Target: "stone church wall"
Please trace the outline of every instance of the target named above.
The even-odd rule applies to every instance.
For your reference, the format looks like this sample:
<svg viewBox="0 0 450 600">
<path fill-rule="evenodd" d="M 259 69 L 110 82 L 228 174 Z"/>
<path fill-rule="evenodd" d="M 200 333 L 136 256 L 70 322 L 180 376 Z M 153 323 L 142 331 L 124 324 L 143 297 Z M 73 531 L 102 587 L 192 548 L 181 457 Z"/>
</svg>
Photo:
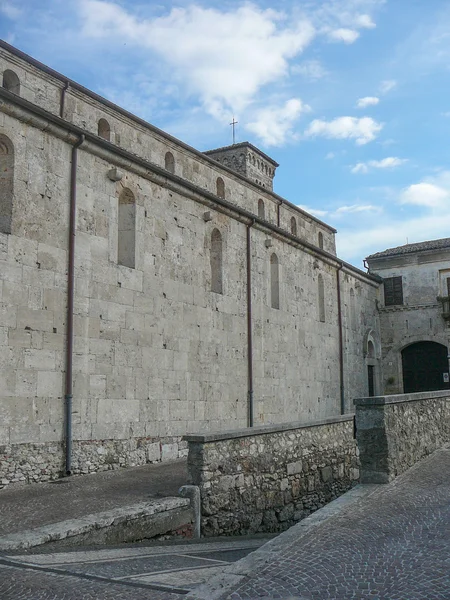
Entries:
<svg viewBox="0 0 450 600">
<path fill-rule="evenodd" d="M 226 199 L 257 214 L 258 189 L 183 146 L 137 126 L 131 136 L 131 121 L 117 113 L 122 145 L 129 138 L 130 150 L 142 155 L 144 146 L 151 163 L 121 156 L 113 148 L 102 147 L 90 136 L 78 150 L 75 274 L 73 435 L 75 473 L 185 455 L 186 447 L 179 441 L 184 433 L 246 427 L 248 411 L 246 245 L 248 218 L 220 205 L 206 191 L 213 192 L 217 175 L 225 180 Z M 8 481 L 45 479 L 58 476 L 63 435 L 69 193 L 71 150 L 78 136 L 4 97 L 0 99 L 0 134 L 8 136 L 15 148 L 14 201 L 11 234 L 0 234 L 0 472 L 6 485 Z M 340 261 L 257 221 L 251 228 L 254 392 L 255 424 L 318 419 L 336 415 L 340 409 L 339 341 L 336 276 Z M 135 269 L 118 264 L 118 222 L 119 196 L 128 189 L 135 199 L 136 239 Z M 366 327 L 378 327 L 374 309 L 378 283 L 348 265 L 341 268 L 340 277 L 344 302 L 350 281 L 360 285 L 356 309 Z M 353 372 L 345 381 L 346 406 L 354 396 L 364 395 L 365 364 L 362 349 L 366 333 L 356 325 L 346 336 L 345 354 Z M 211 259 L 213 230 L 219 230 L 222 240 L 222 294 L 211 291 Z M 77 98 L 73 121 L 83 124 L 82 115 L 92 113 L 85 130 L 113 109 L 95 109 L 99 102 Z M 26 72 L 23 79 L 44 105 L 56 90 L 43 74 L 42 84 Z M 279 308 L 271 308 L 271 260 L 275 253 L 279 267 Z M 151 162 L 161 165 L 168 147 L 175 155 L 175 178 L 152 166 Z M 319 318 L 318 280 L 323 279 L 324 321 Z M 124 173 L 121 180 L 113 183 L 106 174 L 115 166 Z M 332 232 L 324 229 L 326 249 L 335 244 Z M 66 108 L 70 115 L 76 93 L 68 94 Z M 38 468 L 20 468 L 41 456 Z M 310 235 L 322 226 L 310 218 Z M 198 176 L 196 188 L 188 175 Z M 268 219 L 276 223 L 272 208 Z"/>
</svg>

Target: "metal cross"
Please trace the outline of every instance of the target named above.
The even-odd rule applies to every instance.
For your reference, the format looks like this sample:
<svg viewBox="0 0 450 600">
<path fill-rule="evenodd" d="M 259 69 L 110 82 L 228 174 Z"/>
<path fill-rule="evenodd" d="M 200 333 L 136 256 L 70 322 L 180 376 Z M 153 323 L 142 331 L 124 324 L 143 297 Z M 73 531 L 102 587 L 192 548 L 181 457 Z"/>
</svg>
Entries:
<svg viewBox="0 0 450 600">
<path fill-rule="evenodd" d="M 233 142 L 233 146 L 235 143 L 235 125 L 239 122 L 235 121 L 234 115 L 232 121 L 230 124 L 232 126 Z"/>
</svg>

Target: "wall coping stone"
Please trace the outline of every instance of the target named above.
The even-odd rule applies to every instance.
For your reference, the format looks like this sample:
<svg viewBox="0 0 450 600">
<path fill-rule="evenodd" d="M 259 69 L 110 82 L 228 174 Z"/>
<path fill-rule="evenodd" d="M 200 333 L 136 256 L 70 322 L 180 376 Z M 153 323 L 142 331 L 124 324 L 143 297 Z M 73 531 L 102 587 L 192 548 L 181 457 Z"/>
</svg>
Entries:
<svg viewBox="0 0 450 600">
<path fill-rule="evenodd" d="M 417 401 L 429 400 L 433 399 L 446 398 L 446 397 L 450 399 L 450 390 L 441 390 L 437 391 L 420 392 L 405 394 L 386 395 L 384 396 L 367 397 L 354 399 L 354 404 L 357 406 L 371 406 L 393 404 Z"/>
<path fill-rule="evenodd" d="M 255 427 L 224 431 L 201 434 L 186 434 L 182 439 L 189 442 L 200 442 L 204 443 L 224 440 L 241 438 L 287 431 L 343 422 L 353 421 L 354 414 L 346 414 L 319 420 L 312 421 L 307 423 L 299 422 L 277 424 L 265 425 Z"/>
</svg>

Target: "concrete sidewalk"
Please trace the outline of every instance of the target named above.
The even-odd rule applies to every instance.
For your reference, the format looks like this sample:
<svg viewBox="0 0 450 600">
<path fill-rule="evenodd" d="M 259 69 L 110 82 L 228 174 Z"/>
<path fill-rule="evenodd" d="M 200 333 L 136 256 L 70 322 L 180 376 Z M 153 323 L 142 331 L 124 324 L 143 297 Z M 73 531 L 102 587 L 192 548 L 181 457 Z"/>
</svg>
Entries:
<svg viewBox="0 0 450 600">
<path fill-rule="evenodd" d="M 388 485 L 361 485 L 313 514 L 245 558 L 224 570 L 188 595 L 189 600 L 253 600 L 257 598 L 291 600 L 361 599 L 386 600 L 448 600 L 450 596 L 450 449 L 442 449 L 422 461 Z"/>
<path fill-rule="evenodd" d="M 176 461 L 133 468 L 108 471 L 82 476 L 73 476 L 47 483 L 11 487 L 0 491 L 0 547 L 11 549 L 30 547 L 25 544 L 15 546 L 5 542 L 9 540 L 34 539 L 36 532 L 42 532 L 46 535 L 57 530 L 62 523 L 68 523 L 73 528 L 77 522 L 89 528 L 88 520 L 94 527 L 96 523 L 96 514 L 106 519 L 147 510 L 151 514 L 184 506 L 189 504 L 187 500 L 178 498 L 178 489 L 188 481 L 186 459 Z"/>
</svg>

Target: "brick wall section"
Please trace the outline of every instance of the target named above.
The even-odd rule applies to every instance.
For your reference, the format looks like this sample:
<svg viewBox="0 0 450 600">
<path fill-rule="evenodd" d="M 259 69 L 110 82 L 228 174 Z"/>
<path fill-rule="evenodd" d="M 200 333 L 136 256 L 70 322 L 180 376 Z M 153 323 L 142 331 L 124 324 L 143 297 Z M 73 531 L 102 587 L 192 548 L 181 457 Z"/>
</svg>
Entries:
<svg viewBox="0 0 450 600">
<path fill-rule="evenodd" d="M 305 425 L 298 423 L 260 427 L 216 434 L 185 436 L 189 446 L 188 467 L 192 482 L 200 487 L 202 512 L 202 534 L 206 536 L 241 534 L 282 531 L 351 488 L 359 480 L 359 463 L 357 447 L 353 435 L 353 417 L 347 415 Z"/>
<path fill-rule="evenodd" d="M 387 483 L 422 459 L 437 449 L 450 444 L 450 392 L 446 391 L 427 392 L 356 399 L 356 414 L 357 440 L 360 452 L 362 483 Z"/>
</svg>

